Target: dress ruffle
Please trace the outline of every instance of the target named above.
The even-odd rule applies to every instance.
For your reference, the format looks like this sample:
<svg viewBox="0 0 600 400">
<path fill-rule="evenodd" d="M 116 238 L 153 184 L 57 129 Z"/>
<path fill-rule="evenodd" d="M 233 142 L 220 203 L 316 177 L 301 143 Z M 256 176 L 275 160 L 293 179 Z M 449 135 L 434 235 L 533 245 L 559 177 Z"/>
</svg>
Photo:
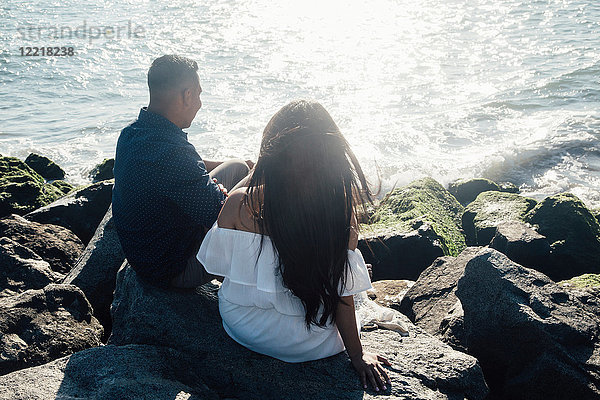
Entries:
<svg viewBox="0 0 600 400">
<path fill-rule="evenodd" d="M 252 306 L 266 309 L 273 308 L 284 315 L 303 316 L 305 312 L 299 299 L 290 292 L 284 285 L 277 267 L 277 258 L 269 237 L 265 235 L 262 250 L 259 255 L 261 235 L 251 232 L 222 228 L 215 223 L 204 239 L 196 258 L 202 263 L 207 271 L 212 274 L 225 277 L 219 294 L 228 301 L 241 306 Z M 348 250 L 349 267 L 345 287 L 340 289 L 341 296 L 349 296 L 372 288 L 366 266 L 360 250 Z"/>
</svg>

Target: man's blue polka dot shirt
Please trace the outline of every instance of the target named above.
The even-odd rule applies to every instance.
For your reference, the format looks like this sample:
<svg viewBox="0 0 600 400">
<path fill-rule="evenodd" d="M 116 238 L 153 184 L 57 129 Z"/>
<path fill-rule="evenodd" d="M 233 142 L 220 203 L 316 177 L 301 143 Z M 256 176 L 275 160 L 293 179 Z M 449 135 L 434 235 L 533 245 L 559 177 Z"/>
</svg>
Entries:
<svg viewBox="0 0 600 400">
<path fill-rule="evenodd" d="M 149 111 L 145 107 L 140 110 L 138 119 L 122 130 L 117 143 L 114 170 L 115 182 L 112 195 L 113 219 L 123 250 L 129 262 L 140 276 L 156 284 L 164 286 L 185 268 L 187 259 L 191 257 L 200 239 L 203 227 L 212 227 L 226 198 L 209 176 L 204 163 L 192 144 L 187 141 L 187 133 L 164 117 Z"/>
</svg>

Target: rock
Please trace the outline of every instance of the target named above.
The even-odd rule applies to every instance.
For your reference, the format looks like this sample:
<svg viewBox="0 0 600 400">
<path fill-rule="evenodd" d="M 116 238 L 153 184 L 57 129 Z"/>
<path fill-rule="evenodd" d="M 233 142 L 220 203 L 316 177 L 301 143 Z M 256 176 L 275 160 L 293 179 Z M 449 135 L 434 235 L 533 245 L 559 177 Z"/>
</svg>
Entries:
<svg viewBox="0 0 600 400">
<path fill-rule="evenodd" d="M 93 307 L 94 315 L 103 325 L 106 339 L 110 333 L 112 323 L 109 309 L 113 299 L 113 292 L 115 288 L 117 272 L 125 258 L 112 218 L 112 206 L 108 210 L 93 237 L 75 266 L 62 282 L 77 286 L 82 290 Z"/>
<path fill-rule="evenodd" d="M 560 286 L 578 299 L 589 311 L 593 313 L 600 319 L 600 274 L 585 274 L 565 281 L 557 282 Z"/>
<path fill-rule="evenodd" d="M 0 276 L 0 298 L 21 293 L 29 289 L 40 289 L 51 283 L 58 282 L 64 277 L 62 274 L 52 271 L 49 264 L 41 259 L 37 254 L 9 238 L 3 237 L 0 241 Z"/>
<path fill-rule="evenodd" d="M 73 267 L 75 263 L 83 251 L 84 247 L 80 239 L 67 229 L 58 225 L 42 224 L 30 221 L 20 216 L 13 214 L 0 220 L 0 237 L 4 236 L 9 238 L 28 248 L 41 257 L 44 261 L 48 262 L 52 270 L 64 274 L 68 273 Z"/>
<path fill-rule="evenodd" d="M 369 297 L 381 306 L 388 307 L 394 309 L 399 310 L 402 299 L 405 294 L 414 283 L 414 281 L 406 280 L 380 280 L 372 283 L 373 289 L 369 290 L 368 293 Z"/>
<path fill-rule="evenodd" d="M 460 179 L 449 184 L 448 190 L 462 205 L 466 205 L 472 202 L 481 193 L 487 191 L 500 191 L 500 187 L 493 181 L 483 178 L 475 178 L 473 179 Z"/>
<path fill-rule="evenodd" d="M 518 221 L 507 221 L 499 224 L 496 228 L 496 233 L 489 246 L 507 255 L 510 259 L 523 266 L 536 269 L 554 279 L 553 272 L 550 268 L 550 259 L 551 248 L 547 239 L 531 228 L 528 224 Z"/>
<path fill-rule="evenodd" d="M 63 195 L 54 185 L 46 184 L 44 178 L 19 159 L 12 157 L 0 157 L 0 218 L 13 213 L 21 215 L 50 203 Z"/>
<path fill-rule="evenodd" d="M 541 202 L 526 215 L 525 220 L 530 223 L 537 226 L 537 231 L 548 239 L 552 248 L 552 263 L 550 267 L 553 279 L 558 280 L 567 279 L 587 273 L 600 273 L 600 224 L 580 200 L 571 193 L 562 193 L 548 197 Z"/>
<path fill-rule="evenodd" d="M 406 233 L 393 233 L 380 236 L 362 237 L 359 241 L 358 246 L 366 262 L 373 265 L 373 280 L 399 280 L 404 279 L 415 280 L 426 267 L 435 259 L 443 255 L 444 251 L 441 244 L 441 239 L 433 230 L 430 224 L 423 224 L 413 231 Z"/>
<path fill-rule="evenodd" d="M 596 208 L 598 209 L 591 210 L 592 214 L 595 216 L 599 223 L 600 223 L 600 208 Z"/>
<path fill-rule="evenodd" d="M 53 224 L 62 226 L 69 229 L 79 237 L 86 246 L 95 232 L 96 229 L 110 206 L 112 198 L 112 188 L 114 181 L 109 180 L 96 183 L 75 191 L 64 197 L 42 208 L 36 210 L 25 215 L 26 219 L 45 224 Z"/>
<path fill-rule="evenodd" d="M 498 185 L 500 189 L 501 192 L 516 193 L 520 193 L 520 191 L 519 187 L 514 184 L 510 182 L 499 182 Z"/>
<path fill-rule="evenodd" d="M 511 193 L 492 191 L 482 193 L 472 202 L 466 207 L 462 217 L 462 226 L 466 236 L 467 244 L 485 246 L 489 244 L 496 232 L 496 228 L 501 222 L 512 221 L 523 221 L 525 216 L 536 204 L 535 200 Z"/>
<path fill-rule="evenodd" d="M 75 189 L 75 187 L 69 183 L 62 180 L 56 180 L 51 182 L 48 184 L 54 187 L 63 195 L 65 195 L 69 193 Z"/>
<path fill-rule="evenodd" d="M 103 160 L 100 164 L 97 165 L 90 171 L 89 176 L 95 182 L 112 179 L 114 178 L 113 170 L 114 166 L 114 158 L 107 159 Z"/>
<path fill-rule="evenodd" d="M 64 179 L 65 175 L 65 171 L 58 165 L 48 158 L 34 153 L 30 153 L 28 157 L 25 159 L 25 163 L 44 178 L 48 180 L 60 180 Z"/>
<path fill-rule="evenodd" d="M 42 364 L 86 348 L 99 345 L 102 328 L 96 319 L 92 317 L 92 309 L 82 292 L 73 285 L 51 284 L 42 289 L 29 290 L 17 295 L 0 299 L 0 371 L 0 375 L 20 369 Z"/>
<path fill-rule="evenodd" d="M 419 277 L 415 283 L 404 296 L 399 311 L 405 315 L 414 323 L 429 333 L 444 339 L 456 346 L 461 346 L 460 341 L 450 337 L 448 331 L 445 338 L 441 325 L 445 318 L 450 318 L 449 314 L 452 309 L 452 317 L 460 317 L 460 305 L 456 305 L 458 299 L 455 294 L 457 282 L 463 274 L 466 263 L 480 250 L 476 247 L 468 247 L 457 258 L 448 256 L 437 258 Z"/>
<path fill-rule="evenodd" d="M 460 228 L 460 219 L 463 209 L 453 196 L 432 178 L 422 178 L 402 188 L 396 189 L 386 195 L 373 215 L 371 224 L 362 225 L 364 240 L 360 247 L 365 257 L 369 257 L 369 252 L 364 250 L 367 242 L 374 248 L 375 256 L 367 261 L 373 264 L 374 280 L 389 279 L 414 279 L 439 255 L 457 255 L 465 246 L 465 240 Z M 402 243 L 406 238 L 410 243 Z M 386 275 L 378 271 L 385 270 Z M 407 248 L 413 248 L 407 252 Z"/>
<path fill-rule="evenodd" d="M 113 329 L 109 344 L 121 345 L 142 344 L 170 347 L 190 357 L 195 371 L 201 371 L 203 382 L 221 397 L 245 399 L 331 399 L 375 398 L 375 391 L 362 389 L 345 353 L 317 361 L 302 363 L 287 363 L 249 351 L 229 338 L 223 329 L 218 311 L 217 286 L 209 283 L 192 291 L 169 291 L 151 286 L 139 280 L 133 270 L 125 264 L 118 274 L 114 301 L 112 307 Z M 386 398 L 434 399 L 482 399 L 487 395 L 487 390 L 476 360 L 470 356 L 453 350 L 419 328 L 411 325 L 406 318 L 399 315 L 410 327 L 410 337 L 403 337 L 392 331 L 376 330 L 362 333 L 363 346 L 368 350 L 380 352 L 396 366 L 388 369 L 392 384 L 385 393 Z"/>
<path fill-rule="evenodd" d="M 456 295 L 460 299 L 464 312 L 464 324 L 465 342 L 469 352 L 480 361 L 494 398 L 527 399 L 594 399 L 600 397 L 600 319 L 585 308 L 583 304 L 542 273 L 518 265 L 496 250 L 484 248 L 467 263 L 463 277 L 459 280 Z"/>
<path fill-rule="evenodd" d="M 14 372 L 0 378 L 0 399 L 4 400 L 89 399 L 116 400 L 135 400 L 139 399 L 156 400 L 170 399 L 181 400 L 218 400 L 218 396 L 204 385 L 200 376 L 201 371 L 196 371 L 186 365 L 184 356 L 172 349 L 141 345 L 119 346 L 104 346 L 88 349 L 43 365 Z"/>
</svg>

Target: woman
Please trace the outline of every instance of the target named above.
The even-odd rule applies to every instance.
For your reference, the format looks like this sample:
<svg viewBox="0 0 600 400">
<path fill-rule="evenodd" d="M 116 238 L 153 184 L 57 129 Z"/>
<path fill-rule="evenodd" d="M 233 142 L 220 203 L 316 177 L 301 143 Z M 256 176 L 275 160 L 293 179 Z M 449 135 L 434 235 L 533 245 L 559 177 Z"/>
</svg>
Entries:
<svg viewBox="0 0 600 400">
<path fill-rule="evenodd" d="M 371 198 L 364 175 L 357 160 L 329 114 L 318 102 L 296 101 L 285 106 L 274 115 L 264 130 L 259 158 L 247 187 L 239 188 L 230 193 L 217 221 L 204 240 L 198 254 L 198 259 L 209 273 L 225 277 L 219 293 L 219 305 L 224 328 L 232 338 L 249 349 L 289 362 L 302 362 L 331 356 L 346 349 L 364 387 L 368 380 L 377 391 L 390 381 L 381 364 L 391 365 L 382 357 L 362 350 L 352 295 L 372 288 L 361 252 L 356 248 L 358 240 L 356 214 Z"/>
</svg>

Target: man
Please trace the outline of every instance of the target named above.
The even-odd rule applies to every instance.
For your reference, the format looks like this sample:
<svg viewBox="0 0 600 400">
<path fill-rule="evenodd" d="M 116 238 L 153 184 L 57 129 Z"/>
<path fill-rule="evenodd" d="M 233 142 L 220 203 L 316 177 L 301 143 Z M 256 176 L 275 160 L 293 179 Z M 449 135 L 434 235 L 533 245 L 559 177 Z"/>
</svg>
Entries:
<svg viewBox="0 0 600 400">
<path fill-rule="evenodd" d="M 249 173 L 250 161 L 233 160 L 225 162 L 202 160 L 182 129 L 189 127 L 202 104 L 200 98 L 202 90 L 199 82 L 197 62 L 175 55 L 166 55 L 154 60 L 148 72 L 148 83 L 150 94 L 149 106 L 141 109 L 137 120 L 122 130 L 117 143 L 114 170 L 115 181 L 112 200 L 113 220 L 124 252 L 129 263 L 140 277 L 158 286 L 188 288 L 204 284 L 212 278 L 197 260 L 196 255 L 205 232 L 216 220 L 226 197 L 226 189 L 230 189 Z"/>
</svg>

